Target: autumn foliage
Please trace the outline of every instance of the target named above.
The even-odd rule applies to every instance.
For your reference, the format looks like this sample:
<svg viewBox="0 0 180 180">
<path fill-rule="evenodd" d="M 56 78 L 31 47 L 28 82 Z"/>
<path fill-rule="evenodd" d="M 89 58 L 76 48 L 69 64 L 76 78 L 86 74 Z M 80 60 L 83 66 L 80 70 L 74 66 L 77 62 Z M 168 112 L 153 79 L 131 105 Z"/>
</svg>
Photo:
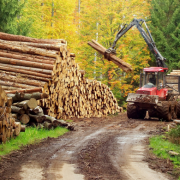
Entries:
<svg viewBox="0 0 180 180">
<path fill-rule="evenodd" d="M 76 59 L 82 69 L 86 70 L 86 76 L 90 79 L 96 79 L 101 81 L 109 86 L 119 101 L 119 102 L 131 92 L 135 92 L 139 83 L 139 73 L 143 68 L 148 66 L 148 62 L 150 59 L 150 53 L 144 40 L 141 36 L 138 30 L 134 27 L 121 38 L 117 44 L 116 48 L 118 57 L 132 65 L 134 72 L 126 74 L 114 64 L 106 60 L 99 54 L 97 52 L 87 45 L 87 42 L 94 39 L 107 48 L 111 47 L 116 34 L 124 24 L 128 24 L 135 18 L 139 18 L 146 19 L 149 15 L 149 0 L 132 0 L 128 1 L 110 0 L 90 0 L 86 1 L 74 0 L 32 0 L 26 2 L 23 12 L 24 13 L 20 20 L 21 22 L 29 19 L 32 23 L 29 29 L 29 36 L 38 38 L 51 39 L 66 39 L 71 52 L 76 53 Z"/>
</svg>

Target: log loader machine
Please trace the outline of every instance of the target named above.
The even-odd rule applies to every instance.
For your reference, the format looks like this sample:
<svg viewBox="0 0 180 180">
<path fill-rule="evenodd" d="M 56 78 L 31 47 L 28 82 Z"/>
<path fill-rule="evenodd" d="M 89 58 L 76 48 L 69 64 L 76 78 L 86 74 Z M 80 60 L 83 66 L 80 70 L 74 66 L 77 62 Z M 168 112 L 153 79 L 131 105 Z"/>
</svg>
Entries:
<svg viewBox="0 0 180 180">
<path fill-rule="evenodd" d="M 144 118 L 146 114 L 146 111 L 148 111 L 150 117 L 155 117 L 169 121 L 173 118 L 180 116 L 180 102 L 177 101 L 180 90 L 180 76 L 177 76 L 178 89 L 176 93 L 173 93 L 173 88 L 169 86 L 166 82 L 167 75 L 166 74 L 168 70 L 167 66 L 165 63 L 165 59 L 158 50 L 146 23 L 144 19 L 135 19 L 128 25 L 124 25 L 121 29 L 117 34 L 112 46 L 112 47 L 106 50 L 106 54 L 111 53 L 116 54 L 115 46 L 118 40 L 130 29 L 135 25 L 144 39 L 153 55 L 155 56 L 157 67 L 152 67 L 144 68 L 140 76 L 140 86 L 136 93 L 129 93 L 126 101 L 128 102 L 127 107 L 127 114 L 128 118 L 131 118 L 135 119 Z M 144 23 L 146 31 L 143 29 L 142 24 Z M 177 109 L 179 110 L 177 113 Z"/>
</svg>

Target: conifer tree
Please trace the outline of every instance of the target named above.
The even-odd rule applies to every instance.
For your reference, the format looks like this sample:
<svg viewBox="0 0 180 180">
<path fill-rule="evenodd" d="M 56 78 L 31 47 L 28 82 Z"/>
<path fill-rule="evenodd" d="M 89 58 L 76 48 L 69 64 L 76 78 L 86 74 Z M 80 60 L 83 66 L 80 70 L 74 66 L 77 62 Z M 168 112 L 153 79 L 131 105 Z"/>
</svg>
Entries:
<svg viewBox="0 0 180 180">
<path fill-rule="evenodd" d="M 14 34 L 17 34 L 26 35 L 28 31 L 29 23 L 28 24 L 26 19 L 26 21 L 22 20 L 24 21 L 21 20 L 22 16 L 22 10 L 24 6 L 25 2 L 24 0 L 1 0 L 0 3 L 0 31 L 3 32 Z"/>
<path fill-rule="evenodd" d="M 170 70 L 178 68 L 180 68 L 180 39 L 180 1 L 178 0 L 152 0 L 151 3 L 152 6 L 151 11 L 151 18 L 150 16 L 151 24 L 150 29 L 155 42 L 158 49 L 161 53 L 167 60 L 166 64 L 168 64 Z"/>
</svg>

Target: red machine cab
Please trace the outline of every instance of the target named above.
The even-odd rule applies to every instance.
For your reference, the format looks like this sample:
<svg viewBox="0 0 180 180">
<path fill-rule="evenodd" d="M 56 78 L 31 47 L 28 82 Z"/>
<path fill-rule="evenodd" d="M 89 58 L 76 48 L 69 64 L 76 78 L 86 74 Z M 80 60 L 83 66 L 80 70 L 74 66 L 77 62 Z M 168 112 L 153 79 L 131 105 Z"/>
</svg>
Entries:
<svg viewBox="0 0 180 180">
<path fill-rule="evenodd" d="M 165 87 L 165 81 L 166 73 L 168 69 L 169 68 L 157 67 L 152 67 L 148 68 L 145 68 L 143 69 L 143 73 L 141 73 L 140 80 L 140 87 L 137 91 L 136 93 L 139 94 L 154 95 L 158 95 L 160 99 L 164 99 L 166 98 L 168 93 L 168 89 L 166 88 Z"/>
</svg>

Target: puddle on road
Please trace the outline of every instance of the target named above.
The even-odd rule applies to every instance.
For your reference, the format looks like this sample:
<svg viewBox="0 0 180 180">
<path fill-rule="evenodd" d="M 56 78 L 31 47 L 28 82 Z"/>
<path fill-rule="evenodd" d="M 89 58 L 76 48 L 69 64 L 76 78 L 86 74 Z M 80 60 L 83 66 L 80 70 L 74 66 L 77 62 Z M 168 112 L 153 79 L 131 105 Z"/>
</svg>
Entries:
<svg viewBox="0 0 180 180">
<path fill-rule="evenodd" d="M 117 138 L 117 143 L 122 144 L 129 143 L 127 142 L 132 142 L 133 139 L 133 142 L 142 140 L 143 139 L 148 136 L 146 135 L 126 135 L 128 136 L 118 137 Z"/>
<path fill-rule="evenodd" d="M 132 154 L 129 155 L 129 164 L 128 164 L 123 167 L 122 167 L 125 172 L 129 175 L 129 179 L 134 180 L 145 180 L 143 179 L 150 180 L 168 180 L 165 176 L 165 175 L 159 172 L 157 172 L 149 168 L 148 163 L 147 163 L 143 161 L 144 157 L 144 153 L 145 147 L 142 145 L 136 145 L 138 146 L 133 146 L 132 150 Z"/>
<path fill-rule="evenodd" d="M 60 167 L 56 166 L 51 168 L 48 173 L 50 179 L 59 180 L 84 180 L 84 175 L 74 173 L 75 169 L 74 165 L 73 164 L 69 164 L 65 163 Z M 43 180 L 43 169 L 35 162 L 28 162 L 28 164 L 22 166 L 20 174 L 21 180 Z"/>
<path fill-rule="evenodd" d="M 75 169 L 73 164 L 64 164 L 60 172 L 60 175 L 63 177 L 59 179 L 64 180 L 84 180 L 84 175 L 78 174 L 76 174 L 74 173 Z"/>
<path fill-rule="evenodd" d="M 42 178 L 43 173 L 43 169 L 37 164 L 34 162 L 29 162 L 29 164 L 23 165 L 21 169 L 20 176 L 21 176 L 21 180 L 41 180 Z"/>
</svg>

